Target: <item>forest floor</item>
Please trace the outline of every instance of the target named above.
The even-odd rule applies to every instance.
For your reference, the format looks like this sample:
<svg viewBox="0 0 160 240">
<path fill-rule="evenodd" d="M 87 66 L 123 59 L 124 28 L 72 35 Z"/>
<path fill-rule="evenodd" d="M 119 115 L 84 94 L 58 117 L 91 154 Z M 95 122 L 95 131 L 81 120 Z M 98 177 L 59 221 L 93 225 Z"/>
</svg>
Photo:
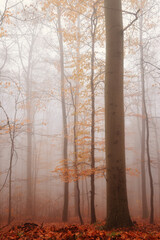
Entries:
<svg viewBox="0 0 160 240">
<path fill-rule="evenodd" d="M 5 240 L 9 239 L 30 240 L 35 239 L 40 240 L 44 239 L 51 240 L 57 240 L 55 239 L 64 240 L 86 240 L 93 239 L 98 240 L 125 239 L 129 240 L 130 239 L 135 239 L 139 240 L 142 239 L 151 240 L 160 239 L 160 225 L 154 224 L 152 225 L 144 223 L 135 224 L 132 228 L 125 228 L 108 231 L 103 230 L 104 223 L 79 225 L 77 224 L 70 225 L 58 224 L 47 224 L 43 225 L 43 224 L 39 225 L 34 223 L 25 223 L 21 225 L 8 226 L 0 229 L 0 239 L 5 239 Z"/>
</svg>

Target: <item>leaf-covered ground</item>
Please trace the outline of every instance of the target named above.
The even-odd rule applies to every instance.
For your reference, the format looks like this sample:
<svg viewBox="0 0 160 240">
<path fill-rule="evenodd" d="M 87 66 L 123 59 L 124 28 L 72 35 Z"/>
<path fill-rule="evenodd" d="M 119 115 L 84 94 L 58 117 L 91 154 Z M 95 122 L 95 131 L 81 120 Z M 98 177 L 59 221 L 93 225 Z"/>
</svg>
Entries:
<svg viewBox="0 0 160 240">
<path fill-rule="evenodd" d="M 87 240 L 92 239 L 92 240 L 96 239 L 99 240 L 104 239 L 108 240 L 115 239 L 138 239 L 136 240 L 144 239 L 151 240 L 156 239 L 160 239 L 160 225 L 154 224 L 156 225 L 142 224 L 137 224 L 133 227 L 129 229 L 120 229 L 116 230 L 108 231 L 103 230 L 103 224 L 87 225 L 83 225 L 83 226 L 75 224 L 76 225 L 59 225 L 55 224 L 45 225 L 38 225 L 34 223 L 26 223 L 22 225 L 13 226 L 9 229 L 5 230 L 1 229 L 0 235 L 0 239 L 19 239 L 30 240 L 35 239 L 40 240 L 44 239 L 50 240 L 54 240 L 58 239 L 63 240 L 73 240 L 77 239 L 82 240 L 80 239 Z"/>
</svg>

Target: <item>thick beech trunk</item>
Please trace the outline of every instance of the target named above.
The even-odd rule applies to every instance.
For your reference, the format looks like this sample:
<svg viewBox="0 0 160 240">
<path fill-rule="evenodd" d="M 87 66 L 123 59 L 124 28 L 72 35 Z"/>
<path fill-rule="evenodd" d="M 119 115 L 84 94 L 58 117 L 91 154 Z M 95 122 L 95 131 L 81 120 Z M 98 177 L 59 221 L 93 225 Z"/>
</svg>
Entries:
<svg viewBox="0 0 160 240">
<path fill-rule="evenodd" d="M 124 130 L 124 117 L 123 82 L 123 32 L 122 15 L 121 0 L 105 0 L 106 33 L 106 47 L 107 51 L 106 58 L 106 69 L 105 92 L 105 122 L 106 144 L 106 154 L 107 176 L 107 213 L 106 228 L 114 228 L 118 227 L 131 226 L 132 222 L 129 213 L 127 196 L 126 183 L 125 151 Z"/>
</svg>

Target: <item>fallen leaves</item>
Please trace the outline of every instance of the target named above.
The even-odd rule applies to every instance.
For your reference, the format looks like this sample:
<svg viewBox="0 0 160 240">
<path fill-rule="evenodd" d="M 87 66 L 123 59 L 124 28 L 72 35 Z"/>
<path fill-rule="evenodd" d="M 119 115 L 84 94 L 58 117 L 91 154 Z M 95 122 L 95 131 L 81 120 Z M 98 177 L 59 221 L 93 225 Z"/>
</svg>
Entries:
<svg viewBox="0 0 160 240">
<path fill-rule="evenodd" d="M 128 229 L 126 228 L 116 229 L 111 231 L 107 231 L 103 230 L 103 224 L 87 225 L 80 225 L 76 224 L 72 225 L 63 225 L 59 226 L 55 225 L 38 225 L 34 223 L 26 223 L 22 225 L 14 226 L 9 230 L 0 234 L 0 239 L 9 239 L 30 240 L 34 239 L 41 240 L 79 240 L 114 240 L 118 240 L 122 239 L 131 240 L 139 240 L 144 239 L 155 240 L 160 239 L 160 225 L 141 224 L 137 224 L 133 227 Z"/>
</svg>

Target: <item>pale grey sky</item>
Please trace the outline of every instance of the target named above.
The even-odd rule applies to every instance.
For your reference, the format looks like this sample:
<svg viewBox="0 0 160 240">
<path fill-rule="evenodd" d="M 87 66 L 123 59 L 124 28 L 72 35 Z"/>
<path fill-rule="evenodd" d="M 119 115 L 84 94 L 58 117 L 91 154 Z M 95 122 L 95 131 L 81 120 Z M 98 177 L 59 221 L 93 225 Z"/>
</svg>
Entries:
<svg viewBox="0 0 160 240">
<path fill-rule="evenodd" d="M 17 4 L 22 2 L 26 5 L 30 4 L 32 1 L 33 0 L 7 0 L 9 1 L 5 0 L 0 0 L 0 11 L 2 14 L 5 8 L 6 3 L 7 1 L 7 7 L 9 8 Z"/>
</svg>

